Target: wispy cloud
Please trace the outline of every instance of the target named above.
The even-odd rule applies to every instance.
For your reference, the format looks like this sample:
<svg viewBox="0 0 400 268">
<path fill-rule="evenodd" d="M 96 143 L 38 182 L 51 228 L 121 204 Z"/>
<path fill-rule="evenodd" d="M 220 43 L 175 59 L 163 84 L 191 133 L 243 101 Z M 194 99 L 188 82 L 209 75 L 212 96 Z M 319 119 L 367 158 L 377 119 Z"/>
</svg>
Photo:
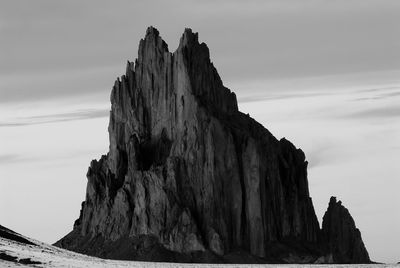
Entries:
<svg viewBox="0 0 400 268">
<path fill-rule="evenodd" d="M 310 151 L 306 152 L 308 164 L 308 168 L 311 169 L 317 166 L 320 166 L 325 164 L 330 161 L 329 157 L 327 157 L 327 153 L 334 145 L 327 142 L 324 144 L 315 145 Z"/>
<path fill-rule="evenodd" d="M 360 101 L 379 100 L 389 98 L 397 97 L 400 96 L 400 89 L 400 86 L 390 87 L 377 88 L 362 90 L 356 92 L 359 94 L 366 95 L 363 93 L 370 93 L 375 95 L 369 96 L 357 97 L 352 101 Z"/>
<path fill-rule="evenodd" d="M 22 158 L 22 157 L 17 154 L 1 154 L 0 157 L 0 165 L 14 162 L 18 161 L 24 158 Z"/>
<path fill-rule="evenodd" d="M 320 96 L 324 95 L 328 95 L 330 93 L 319 93 L 315 92 L 311 93 L 305 92 L 296 93 L 276 94 L 268 94 L 268 92 L 265 92 L 264 94 L 256 96 L 252 95 L 244 96 L 238 98 L 238 102 L 242 103 L 259 102 L 261 101 L 276 100 L 290 99 L 297 98 L 304 98 Z"/>
<path fill-rule="evenodd" d="M 71 121 L 92 119 L 106 117 L 109 115 L 109 111 L 104 109 L 90 109 L 86 110 L 80 110 L 71 112 L 43 115 L 14 118 L 8 121 L 0 122 L 0 127 L 15 127 L 31 125 L 42 124 L 55 123 Z"/>
<path fill-rule="evenodd" d="M 344 115 L 343 117 L 355 119 L 360 119 L 381 118 L 387 118 L 400 117 L 400 107 L 398 106 L 393 106 L 391 107 L 383 107 L 367 109 L 360 111 Z"/>
</svg>

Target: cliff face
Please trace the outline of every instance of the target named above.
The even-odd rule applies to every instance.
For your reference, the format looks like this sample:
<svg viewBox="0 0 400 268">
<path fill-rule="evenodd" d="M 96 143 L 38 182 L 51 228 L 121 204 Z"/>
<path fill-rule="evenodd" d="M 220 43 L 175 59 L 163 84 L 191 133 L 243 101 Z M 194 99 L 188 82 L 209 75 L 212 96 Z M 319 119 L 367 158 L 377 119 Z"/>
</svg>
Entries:
<svg viewBox="0 0 400 268">
<path fill-rule="evenodd" d="M 110 112 L 109 133 L 110 145 L 108 154 L 92 161 L 87 174 L 88 181 L 86 199 L 73 231 L 56 244 L 62 247 L 102 257 L 159 260 L 173 260 L 196 261 L 213 258 L 218 259 L 238 251 L 260 258 L 271 258 L 271 248 L 280 243 L 293 242 L 300 246 L 319 243 L 320 229 L 309 194 L 307 178 L 307 164 L 304 153 L 285 139 L 279 141 L 265 128 L 247 115 L 239 112 L 235 94 L 225 87 L 209 58 L 209 51 L 206 45 L 198 42 L 198 34 L 186 29 L 175 52 L 171 53 L 156 29 L 149 27 L 144 39 L 140 41 L 138 57 L 135 63 L 128 62 L 125 75 L 116 81 L 111 94 L 112 107 Z"/>
<path fill-rule="evenodd" d="M 349 212 L 341 203 L 341 201 L 336 201 L 336 197 L 331 197 L 328 209 L 323 218 L 322 229 L 323 237 L 328 246 L 328 250 L 332 254 L 334 263 L 369 263 L 371 262 L 367 251 L 362 240 L 360 231 L 356 227 L 353 219 Z"/>
</svg>

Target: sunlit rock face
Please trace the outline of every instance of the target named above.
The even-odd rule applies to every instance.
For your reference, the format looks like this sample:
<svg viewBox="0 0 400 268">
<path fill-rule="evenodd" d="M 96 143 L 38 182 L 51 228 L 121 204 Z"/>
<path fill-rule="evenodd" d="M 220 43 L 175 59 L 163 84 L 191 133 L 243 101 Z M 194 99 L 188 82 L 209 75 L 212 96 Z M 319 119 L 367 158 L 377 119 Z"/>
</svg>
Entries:
<svg viewBox="0 0 400 268">
<path fill-rule="evenodd" d="M 87 174 L 88 179 L 86 199 L 73 231 L 56 244 L 62 247 L 102 257 L 113 258 L 177 261 L 213 261 L 228 262 L 233 254 L 248 254 L 247 262 L 257 262 L 270 259 L 278 261 L 274 250 L 278 244 L 283 249 L 278 255 L 299 254 L 297 249 L 307 245 L 316 245 L 320 240 L 320 229 L 309 194 L 307 176 L 307 163 L 303 152 L 285 139 L 278 140 L 266 129 L 253 119 L 239 111 L 235 94 L 224 86 L 209 57 L 209 51 L 205 43 L 198 43 L 198 35 L 189 29 L 185 29 L 176 52 L 171 53 L 155 28 L 149 27 L 139 46 L 138 57 L 135 63 L 128 62 L 125 75 L 116 81 L 111 94 L 112 105 L 108 130 L 110 143 L 109 152 L 99 160 L 93 160 Z M 310 262 L 323 255 L 317 250 L 310 249 L 300 254 L 311 255 L 306 262 Z"/>
</svg>

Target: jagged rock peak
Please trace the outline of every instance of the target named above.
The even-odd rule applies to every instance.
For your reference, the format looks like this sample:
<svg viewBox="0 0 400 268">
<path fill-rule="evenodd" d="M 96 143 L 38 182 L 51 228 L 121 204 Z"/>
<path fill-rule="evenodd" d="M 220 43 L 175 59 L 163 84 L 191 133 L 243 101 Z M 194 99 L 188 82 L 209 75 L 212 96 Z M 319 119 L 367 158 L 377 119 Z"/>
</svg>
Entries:
<svg viewBox="0 0 400 268">
<path fill-rule="evenodd" d="M 179 87 L 177 83 L 184 83 L 189 84 L 182 89 L 194 96 L 201 105 L 214 112 L 232 113 L 238 111 L 237 104 L 236 95 L 223 85 L 222 81 L 216 69 L 210 60 L 210 54 L 207 45 L 198 41 L 198 33 L 194 33 L 191 29 L 186 28 L 180 39 L 179 47 L 172 53 L 168 51 L 168 46 L 160 36 L 158 30 L 151 26 L 147 29 L 145 38 L 140 41 L 137 60 L 135 62 L 136 78 L 139 80 L 146 76 L 151 76 L 155 83 L 154 78 L 165 72 L 164 77 L 160 78 L 160 82 L 165 79 L 168 84 L 160 85 L 159 89 L 165 88 L 169 88 L 169 91 L 176 91 Z M 184 69 L 185 72 L 176 72 L 176 69 Z M 177 73 L 182 74 L 176 78 Z"/>
<path fill-rule="evenodd" d="M 354 220 L 347 209 L 343 206 L 341 201 L 337 201 L 336 197 L 332 196 L 330 199 L 328 208 L 323 218 L 322 229 L 323 237 L 333 257 L 335 263 L 371 263 L 369 255 L 362 240 L 360 231 L 356 227 Z"/>
<path fill-rule="evenodd" d="M 198 37 L 198 33 L 193 33 L 192 29 L 188 28 L 185 28 L 184 33 L 183 32 L 181 39 L 180 37 L 180 42 L 178 48 L 180 48 L 186 46 L 192 46 L 196 44 L 199 44 Z"/>
<path fill-rule="evenodd" d="M 146 31 L 146 37 L 151 36 L 155 36 L 155 37 L 159 36 L 159 32 L 155 27 L 151 26 L 149 26 Z"/>
<path fill-rule="evenodd" d="M 159 31 L 155 28 L 151 26 L 146 30 L 146 33 L 145 38 L 140 40 L 138 53 L 138 57 L 136 61 L 138 63 L 145 62 L 149 60 L 163 56 L 163 54 L 169 52 L 167 43 L 163 40 L 159 34 Z"/>
<path fill-rule="evenodd" d="M 199 43 L 198 38 L 198 34 L 197 32 L 193 32 L 191 28 L 185 28 L 185 29 L 180 39 L 179 46 L 178 44 L 178 49 L 185 46 L 189 46 L 198 45 Z M 151 26 L 149 26 L 146 31 L 145 38 L 141 40 L 148 41 L 146 40 L 152 41 L 157 40 L 161 40 L 167 45 L 163 40 L 159 32 L 155 27 Z"/>
<path fill-rule="evenodd" d="M 337 201 L 337 197 L 333 196 L 331 196 L 330 199 L 328 206 L 328 208 L 331 207 L 338 206 L 345 207 L 342 205 L 342 201 L 338 200 L 340 201 Z"/>
<path fill-rule="evenodd" d="M 184 47 L 191 47 L 200 45 L 198 39 L 198 34 L 196 31 L 195 33 L 189 28 L 185 28 L 185 29 L 180 39 L 179 45 L 178 46 L 177 51 L 183 48 Z M 146 31 L 145 38 L 141 40 L 141 42 L 146 43 L 152 43 L 156 44 L 160 43 L 162 48 L 164 48 L 167 52 L 168 50 L 168 46 L 166 42 L 164 41 L 160 35 L 159 31 L 154 27 L 153 26 L 149 26 Z M 207 52 L 208 57 L 209 55 L 208 48 L 205 43 L 202 43 L 201 45 L 203 49 L 205 48 Z M 140 52 L 139 54 L 140 57 Z M 140 51 L 140 47 L 139 50 Z"/>
</svg>

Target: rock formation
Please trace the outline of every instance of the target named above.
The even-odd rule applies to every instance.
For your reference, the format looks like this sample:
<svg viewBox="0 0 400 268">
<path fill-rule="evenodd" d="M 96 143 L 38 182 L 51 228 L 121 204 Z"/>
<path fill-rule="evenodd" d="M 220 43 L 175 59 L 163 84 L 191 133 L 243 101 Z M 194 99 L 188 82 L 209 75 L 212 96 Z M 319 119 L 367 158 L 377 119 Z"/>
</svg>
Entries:
<svg viewBox="0 0 400 268">
<path fill-rule="evenodd" d="M 304 153 L 286 139 L 277 140 L 271 133 L 255 120 L 239 111 L 235 94 L 225 87 L 210 60 L 208 46 L 198 42 L 198 34 L 186 29 L 175 52 L 171 53 L 155 28 L 149 27 L 139 46 L 138 57 L 135 63 L 128 62 L 125 75 L 116 81 L 112 90 L 109 135 L 110 145 L 108 154 L 91 162 L 87 175 L 88 180 L 86 199 L 83 203 L 79 219 L 75 223 L 73 231 L 55 244 L 64 248 L 108 258 L 175 261 L 258 262 L 291 260 L 310 262 L 323 255 L 319 246 L 321 232 L 309 193 L 307 177 L 307 164 Z"/>
<path fill-rule="evenodd" d="M 356 227 L 353 219 L 349 212 L 341 203 L 341 201 L 337 202 L 335 197 L 331 197 L 328 209 L 323 217 L 322 230 L 323 239 L 328 246 L 329 251 L 333 257 L 333 262 L 338 263 L 370 263 L 369 255 L 361 238 L 361 233 Z"/>
</svg>

